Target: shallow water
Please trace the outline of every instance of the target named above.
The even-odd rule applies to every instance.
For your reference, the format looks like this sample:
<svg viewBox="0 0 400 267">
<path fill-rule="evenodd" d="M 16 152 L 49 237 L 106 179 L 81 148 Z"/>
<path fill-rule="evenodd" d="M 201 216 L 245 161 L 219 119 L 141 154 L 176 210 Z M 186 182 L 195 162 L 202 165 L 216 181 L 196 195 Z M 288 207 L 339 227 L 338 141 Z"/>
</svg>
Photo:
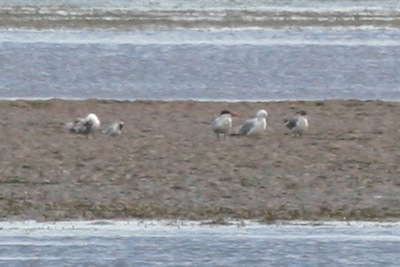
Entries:
<svg viewBox="0 0 400 267">
<path fill-rule="evenodd" d="M 316 1 L 312 0 L 284 1 L 173 1 L 127 1 L 123 0 L 105 1 L 91 1 L 12 0 L 3 2 L 0 6 L 0 60 L 2 64 L 0 71 L 0 98 L 12 99 L 19 98 L 31 99 L 62 98 L 97 98 L 131 100 L 138 99 L 173 100 L 179 99 L 247 101 L 293 100 L 303 99 L 307 100 L 341 98 L 400 100 L 400 79 L 398 74 L 400 42 L 400 6 L 397 1 Z"/>
<path fill-rule="evenodd" d="M 400 100 L 400 77 L 398 73 L 400 45 L 400 32 L 381 33 L 368 31 L 333 33 L 320 32 L 296 33 L 279 31 L 201 32 L 196 31 L 148 32 L 45 32 L 0 32 L 10 40 L 0 42 L 0 59 L 3 65 L 0 71 L 0 98 L 82 98 L 174 100 L 178 99 L 215 100 L 279 100 L 347 98 L 395 100 Z"/>
<path fill-rule="evenodd" d="M 34 222 L 0 222 L 0 264 L 10 266 L 155 266 L 310 266 L 395 266 L 400 259 L 400 227 L 398 223 L 384 223 L 352 222 L 346 223 L 324 222 L 318 224 L 303 222 L 293 222 L 285 224 L 265 225 L 249 222 L 235 222 L 229 226 L 203 225 L 197 222 L 179 221 L 172 222 L 164 221 L 89 221 L 79 222 L 38 223 Z"/>
</svg>

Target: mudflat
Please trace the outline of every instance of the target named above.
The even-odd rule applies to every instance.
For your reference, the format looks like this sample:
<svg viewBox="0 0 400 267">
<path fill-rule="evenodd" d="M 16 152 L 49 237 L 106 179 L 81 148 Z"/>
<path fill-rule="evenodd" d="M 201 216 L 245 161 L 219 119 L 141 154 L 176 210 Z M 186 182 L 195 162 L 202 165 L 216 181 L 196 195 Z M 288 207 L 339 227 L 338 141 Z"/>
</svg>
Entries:
<svg viewBox="0 0 400 267">
<path fill-rule="evenodd" d="M 211 219 L 217 222 L 229 218 L 258 219 L 263 221 L 296 219 L 317 220 L 337 220 L 368 219 L 391 220 L 400 218 L 400 103 L 395 102 L 343 100 L 279 102 L 256 102 L 136 101 L 87 100 L 71 101 L 54 99 L 43 101 L 0 101 L 0 220 L 51 220 L 125 218 L 156 218 Z M 258 137 L 229 137 L 218 141 L 209 124 L 223 109 L 239 112 L 240 116 L 234 119 L 234 128 L 253 116 L 260 108 L 269 112 L 267 131 Z M 96 132 L 95 137 L 71 134 L 62 127 L 63 123 L 88 114 L 95 113 L 101 121 L 103 130 L 109 124 L 121 120 L 126 124 L 120 137 L 109 137 Z M 301 138 L 289 134 L 282 120 L 294 116 L 297 110 L 307 110 L 310 128 Z"/>
</svg>

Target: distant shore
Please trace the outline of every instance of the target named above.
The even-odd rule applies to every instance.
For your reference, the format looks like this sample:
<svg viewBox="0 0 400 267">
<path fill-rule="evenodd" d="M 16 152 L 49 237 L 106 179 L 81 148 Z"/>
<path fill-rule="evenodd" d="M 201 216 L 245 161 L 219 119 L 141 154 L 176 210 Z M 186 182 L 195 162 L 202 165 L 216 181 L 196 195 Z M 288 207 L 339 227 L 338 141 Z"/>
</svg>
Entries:
<svg viewBox="0 0 400 267">
<path fill-rule="evenodd" d="M 36 220 L 40 221 L 59 220 L 148 218 L 185 219 L 198 220 L 209 219 L 222 223 L 226 218 L 255 219 L 263 221 L 285 220 L 391 220 L 400 218 L 400 102 L 393 102 L 348 100 L 261 102 L 151 101 L 74 100 L 17 101 L 2 100 L 0 104 L 0 144 L 2 152 L 0 164 L 0 220 Z M 240 116 L 233 121 L 235 127 L 261 109 L 266 109 L 269 114 L 267 131 L 259 138 L 243 137 L 228 137 L 225 141 L 216 139 L 208 124 L 223 108 L 238 112 Z M 121 120 L 126 124 L 121 136 L 114 138 L 97 133 L 95 138 L 70 134 L 62 129 L 63 123 L 93 112 L 101 119 L 103 129 L 110 123 Z M 283 124 L 283 119 L 292 117 L 299 108 L 309 113 L 310 129 L 303 137 L 291 137 Z"/>
</svg>

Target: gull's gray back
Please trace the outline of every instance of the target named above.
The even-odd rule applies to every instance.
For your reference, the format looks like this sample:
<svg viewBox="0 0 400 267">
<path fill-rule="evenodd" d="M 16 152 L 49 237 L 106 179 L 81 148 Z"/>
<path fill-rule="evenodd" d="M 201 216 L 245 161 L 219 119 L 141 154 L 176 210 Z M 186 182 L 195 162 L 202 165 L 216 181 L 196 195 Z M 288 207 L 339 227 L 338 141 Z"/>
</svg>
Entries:
<svg viewBox="0 0 400 267">
<path fill-rule="evenodd" d="M 290 119 L 286 122 L 286 126 L 289 127 L 287 128 L 291 130 L 296 127 L 298 119 L 299 118 L 292 118 L 294 119 Z"/>
<path fill-rule="evenodd" d="M 247 135 L 250 131 L 255 125 L 255 119 L 249 119 L 251 120 L 247 120 L 239 129 L 238 134 L 241 135 Z"/>
</svg>

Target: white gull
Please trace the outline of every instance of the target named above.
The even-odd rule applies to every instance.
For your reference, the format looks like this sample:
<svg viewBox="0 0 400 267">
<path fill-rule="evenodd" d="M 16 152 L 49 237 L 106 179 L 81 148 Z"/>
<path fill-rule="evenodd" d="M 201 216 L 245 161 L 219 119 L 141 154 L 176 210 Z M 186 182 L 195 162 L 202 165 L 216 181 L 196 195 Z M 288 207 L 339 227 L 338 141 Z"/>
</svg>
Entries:
<svg viewBox="0 0 400 267">
<path fill-rule="evenodd" d="M 255 135 L 261 134 L 265 129 L 266 131 L 267 124 L 267 120 L 268 112 L 262 109 L 258 111 L 255 118 L 245 121 L 243 125 L 242 125 L 236 130 L 235 135 L 242 135 L 246 136 Z"/>
<path fill-rule="evenodd" d="M 102 131 L 102 133 L 108 136 L 115 136 L 113 137 L 120 135 L 124 126 L 124 122 L 120 121 L 115 123 L 114 123 L 109 126 L 106 130 Z"/>
<path fill-rule="evenodd" d="M 285 119 L 284 122 L 287 127 L 292 134 L 302 136 L 303 132 L 306 131 L 309 125 L 307 117 L 307 113 L 303 110 L 296 112 L 296 114 L 300 114 L 296 117 L 291 119 Z"/>
<path fill-rule="evenodd" d="M 222 110 L 219 117 L 215 118 L 211 125 L 213 131 L 216 135 L 218 140 L 220 134 L 223 134 L 225 140 L 226 135 L 230 133 L 229 132 L 232 126 L 232 117 L 236 117 L 239 114 L 235 112 L 231 112 L 227 110 Z"/>
<path fill-rule="evenodd" d="M 92 134 L 94 138 L 95 131 L 97 131 L 100 127 L 100 121 L 97 116 L 93 113 L 91 113 L 85 118 L 76 118 L 73 122 L 69 122 L 65 123 L 64 128 L 68 129 L 71 133 L 77 134 L 81 134 L 86 135 L 87 138 L 89 134 Z"/>
</svg>

